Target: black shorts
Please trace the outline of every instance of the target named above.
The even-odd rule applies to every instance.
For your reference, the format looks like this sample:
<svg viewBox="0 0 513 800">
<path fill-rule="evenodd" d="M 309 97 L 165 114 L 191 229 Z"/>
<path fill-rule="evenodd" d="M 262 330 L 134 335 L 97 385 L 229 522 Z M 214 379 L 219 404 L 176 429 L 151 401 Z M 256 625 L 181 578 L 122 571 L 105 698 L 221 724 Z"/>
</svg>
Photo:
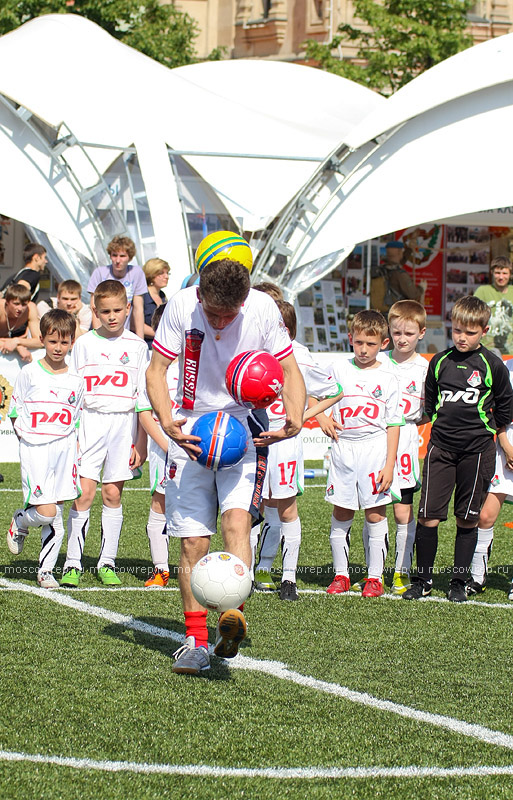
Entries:
<svg viewBox="0 0 513 800">
<path fill-rule="evenodd" d="M 475 520 L 476 526 L 495 468 L 496 449 L 494 440 L 490 440 L 489 446 L 480 453 L 457 453 L 445 451 L 429 442 L 423 468 L 422 483 L 418 514 L 419 518 L 447 520 L 449 503 L 454 489 L 454 515 L 458 518 L 471 521 Z"/>
</svg>

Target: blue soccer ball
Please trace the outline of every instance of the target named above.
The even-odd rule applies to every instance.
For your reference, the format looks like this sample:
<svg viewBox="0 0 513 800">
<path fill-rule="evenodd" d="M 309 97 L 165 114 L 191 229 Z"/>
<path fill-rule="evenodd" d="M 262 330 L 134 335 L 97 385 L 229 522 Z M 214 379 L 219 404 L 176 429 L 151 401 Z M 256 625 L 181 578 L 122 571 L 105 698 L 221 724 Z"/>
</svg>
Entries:
<svg viewBox="0 0 513 800">
<path fill-rule="evenodd" d="M 225 412 L 219 411 L 204 414 L 196 420 L 191 429 L 191 435 L 201 437 L 201 442 L 195 443 L 201 448 L 202 452 L 198 457 L 198 462 L 205 467 L 215 471 L 229 468 L 240 462 L 247 450 L 247 433 L 245 427 L 239 420 Z"/>
</svg>

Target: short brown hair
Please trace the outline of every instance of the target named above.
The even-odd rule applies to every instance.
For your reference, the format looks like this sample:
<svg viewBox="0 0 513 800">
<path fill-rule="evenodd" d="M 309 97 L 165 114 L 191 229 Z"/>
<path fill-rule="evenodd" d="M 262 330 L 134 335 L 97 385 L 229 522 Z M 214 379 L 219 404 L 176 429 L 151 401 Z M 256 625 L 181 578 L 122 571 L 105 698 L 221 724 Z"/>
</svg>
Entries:
<svg viewBox="0 0 513 800">
<path fill-rule="evenodd" d="M 70 338 L 74 342 L 76 329 L 76 321 L 74 317 L 66 311 L 59 309 L 53 309 L 43 315 L 40 321 L 40 331 L 43 338 L 52 333 L 57 333 L 63 338 Z"/>
<path fill-rule="evenodd" d="M 387 321 L 381 312 L 374 310 L 362 310 L 355 315 L 350 325 L 350 331 L 353 337 L 355 333 L 362 332 L 371 335 L 380 337 L 382 342 L 388 337 L 388 326 Z"/>
<path fill-rule="evenodd" d="M 420 331 L 426 328 L 426 312 L 424 307 L 416 301 L 406 299 L 395 302 L 388 311 L 388 318 L 389 326 L 392 321 L 401 320 L 411 322 L 418 324 Z"/>
<path fill-rule="evenodd" d="M 260 283 L 253 285 L 253 289 L 267 294 L 272 297 L 272 299 L 276 301 L 280 300 L 283 301 L 284 297 L 283 293 L 280 287 L 273 283 L 264 281 Z"/>
<path fill-rule="evenodd" d="M 125 288 L 119 281 L 113 280 L 106 280 L 99 283 L 94 292 L 93 301 L 96 308 L 99 300 L 109 297 L 119 297 L 125 304 L 128 302 Z"/>
<path fill-rule="evenodd" d="M 220 308 L 233 310 L 241 306 L 248 296 L 250 288 L 250 274 L 246 267 L 239 262 L 227 258 L 207 263 L 200 273 L 199 290 L 200 297 L 216 308 Z"/>
<path fill-rule="evenodd" d="M 136 251 L 135 243 L 129 237 L 117 235 L 109 242 L 106 248 L 107 252 L 110 256 L 115 253 L 121 250 L 125 250 L 130 260 L 134 258 Z"/>
<path fill-rule="evenodd" d="M 28 243 L 24 248 L 23 252 L 23 256 L 24 264 L 30 263 L 35 255 L 43 255 L 47 253 L 46 249 L 43 245 L 36 243 Z"/>
<path fill-rule="evenodd" d="M 508 257 L 504 256 L 497 256 L 491 261 L 490 268 L 490 274 L 497 268 L 502 269 L 506 268 L 510 270 L 510 277 L 513 270 L 513 265 Z"/>
<path fill-rule="evenodd" d="M 478 326 L 483 329 L 487 327 L 491 314 L 491 310 L 487 304 L 476 296 L 465 296 L 456 301 L 451 312 L 451 319 L 453 323 L 457 322 L 465 326 Z"/>
<path fill-rule="evenodd" d="M 80 296 L 82 292 L 82 287 L 80 283 L 72 279 L 61 281 L 56 289 L 59 296 L 62 292 L 67 292 L 71 294 L 77 294 Z"/>
<path fill-rule="evenodd" d="M 293 305 L 285 300 L 274 300 L 280 311 L 285 325 L 289 333 L 290 339 L 295 339 L 297 331 L 297 316 Z"/>
<path fill-rule="evenodd" d="M 27 287 L 21 284 L 12 284 L 8 286 L 4 293 L 4 298 L 6 302 L 14 300 L 18 300 L 23 303 L 28 304 L 31 298 L 31 290 Z"/>
<path fill-rule="evenodd" d="M 160 258 L 151 258 L 144 264 L 143 269 L 148 285 L 149 285 L 157 275 L 165 271 L 170 272 L 170 266 L 167 261 Z"/>
</svg>

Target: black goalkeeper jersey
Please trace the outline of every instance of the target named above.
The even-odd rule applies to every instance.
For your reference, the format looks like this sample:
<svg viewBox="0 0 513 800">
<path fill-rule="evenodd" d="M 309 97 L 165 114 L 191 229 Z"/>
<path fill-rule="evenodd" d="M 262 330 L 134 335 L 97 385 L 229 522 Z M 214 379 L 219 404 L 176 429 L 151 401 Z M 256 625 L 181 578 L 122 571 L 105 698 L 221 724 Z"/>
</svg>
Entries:
<svg viewBox="0 0 513 800">
<path fill-rule="evenodd" d="M 477 350 L 463 353 L 454 347 L 435 355 L 430 362 L 425 385 L 425 410 L 432 422 L 431 442 L 441 449 L 452 452 L 482 452 L 489 444 L 497 429 L 512 422 L 513 416 L 513 394 L 508 371 L 501 359 L 481 345 Z"/>
</svg>

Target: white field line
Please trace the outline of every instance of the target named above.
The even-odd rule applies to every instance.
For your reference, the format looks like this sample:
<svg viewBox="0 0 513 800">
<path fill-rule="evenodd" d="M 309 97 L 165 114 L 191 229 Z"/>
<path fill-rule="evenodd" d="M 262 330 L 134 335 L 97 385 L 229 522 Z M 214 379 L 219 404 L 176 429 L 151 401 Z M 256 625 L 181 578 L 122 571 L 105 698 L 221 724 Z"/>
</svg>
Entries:
<svg viewBox="0 0 513 800">
<path fill-rule="evenodd" d="M 170 586 L 164 587 L 141 587 L 137 586 L 125 587 L 111 587 L 99 586 L 97 587 L 79 587 L 75 588 L 63 587 L 51 592 L 70 592 L 74 594 L 86 592 L 106 592 L 110 594 L 126 592 L 179 592 L 179 587 Z M 298 589 L 299 594 L 324 596 L 330 602 L 343 602 L 345 597 L 361 597 L 361 593 L 350 591 L 339 596 L 328 596 L 325 589 Z M 513 612 L 513 602 L 503 603 L 491 603 L 469 599 L 466 603 L 459 604 L 458 608 L 469 607 L 478 607 L 509 610 Z M 447 598 L 432 596 L 421 599 L 417 602 L 426 603 L 449 603 Z M 0 591 L 19 591 L 19 584 L 7 581 L 8 585 L 3 585 L 0 581 Z M 397 601 L 402 600 L 400 596 L 385 593 L 380 599 L 384 600 Z M 256 595 L 267 595 L 276 594 L 277 592 L 255 592 Z"/>
<path fill-rule="evenodd" d="M 513 736 L 478 725 L 465 722 L 448 716 L 421 711 L 415 708 L 374 697 L 367 693 L 358 692 L 337 684 L 316 679 L 289 669 L 282 662 L 253 659 L 240 654 L 229 663 L 232 668 L 264 673 L 314 690 L 342 698 L 351 702 L 445 729 L 487 743 L 513 750 Z M 130 616 L 111 611 L 102 607 L 94 606 L 65 594 L 20 583 L 15 583 L 19 591 L 45 598 L 53 602 L 102 619 L 135 631 L 162 638 L 168 638 L 182 644 L 185 637 L 177 632 L 145 623 Z M 0 578 L 0 585 L 6 586 L 9 582 Z M 209 644 L 209 652 L 214 649 Z"/>
<path fill-rule="evenodd" d="M 150 485 L 144 486 L 133 487 L 125 486 L 123 492 L 150 492 Z M 17 493 L 22 494 L 21 488 L 16 489 L 14 488 L 5 487 L 0 489 L 0 493 L 4 492 L 9 493 Z M 317 484 L 315 485 L 306 485 L 305 489 L 306 488 L 326 488 L 326 484 Z M 99 492 L 101 491 L 101 486 L 99 485 L 96 491 Z"/>
<path fill-rule="evenodd" d="M 334 767 L 258 768 L 242 768 L 201 765 L 152 764 L 126 761 L 114 761 L 52 756 L 0 750 L 0 761 L 25 762 L 62 766 L 70 768 L 111 772 L 124 772 L 144 774 L 183 775 L 197 777 L 211 777 L 291 779 L 362 779 L 391 778 L 395 779 L 408 778 L 449 778 L 470 776 L 474 777 L 504 775 L 513 775 L 513 766 L 485 766 L 449 768 L 408 766 L 404 767 L 358 767 L 338 768 Z"/>
</svg>

